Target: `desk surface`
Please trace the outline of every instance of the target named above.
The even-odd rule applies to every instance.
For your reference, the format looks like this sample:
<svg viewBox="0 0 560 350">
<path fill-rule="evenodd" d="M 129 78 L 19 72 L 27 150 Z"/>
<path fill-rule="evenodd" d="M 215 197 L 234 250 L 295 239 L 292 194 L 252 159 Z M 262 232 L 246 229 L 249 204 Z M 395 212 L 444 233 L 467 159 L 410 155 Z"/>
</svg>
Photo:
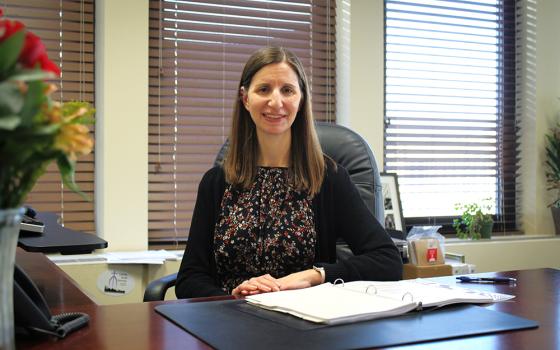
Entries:
<svg viewBox="0 0 560 350">
<path fill-rule="evenodd" d="M 18 249 L 17 262 L 35 281 L 44 294 L 54 314 L 72 311 L 87 312 L 91 317 L 90 325 L 72 334 L 62 340 L 47 338 L 31 340 L 18 338 L 17 349 L 176 349 L 181 348 L 208 349 L 207 345 L 162 317 L 153 310 L 154 306 L 163 302 L 141 303 L 101 306 L 97 305 L 79 289 L 75 283 L 61 270 L 40 253 L 27 253 Z M 560 270 L 548 269 L 514 271 L 479 275 L 497 275 L 518 278 L 517 286 L 472 284 L 468 287 L 517 295 L 513 301 L 488 305 L 487 308 L 505 312 L 537 321 L 541 325 L 536 329 L 506 332 L 498 334 L 463 338 L 412 345 L 398 348 L 419 349 L 555 349 L 560 347 Z M 165 302 L 184 303 L 205 301 L 225 298 L 206 298 L 206 299 L 171 301 Z M 439 277 L 438 282 L 454 281 L 454 277 Z"/>
</svg>

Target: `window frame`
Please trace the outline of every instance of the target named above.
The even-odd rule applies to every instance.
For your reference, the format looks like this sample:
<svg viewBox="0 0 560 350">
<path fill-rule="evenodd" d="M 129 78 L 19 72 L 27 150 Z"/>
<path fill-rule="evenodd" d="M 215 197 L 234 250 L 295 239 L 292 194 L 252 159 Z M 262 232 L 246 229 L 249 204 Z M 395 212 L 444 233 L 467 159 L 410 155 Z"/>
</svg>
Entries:
<svg viewBox="0 0 560 350">
<path fill-rule="evenodd" d="M 498 30 L 502 30 L 501 54 L 503 64 L 499 66 L 500 71 L 498 115 L 499 124 L 497 128 L 498 132 L 496 137 L 501 144 L 497 148 L 498 173 L 496 174 L 499 189 L 496 193 L 496 216 L 495 214 L 493 232 L 516 233 L 518 228 L 517 221 L 517 210 L 516 206 L 517 198 L 516 179 L 518 174 L 516 169 L 519 158 L 518 150 L 516 149 L 517 131 L 515 104 L 516 98 L 516 30 L 517 21 L 516 16 L 516 0 L 502 0 L 502 15 L 498 22 L 500 26 Z M 424 216 L 422 217 L 404 217 L 407 228 L 417 225 L 442 225 L 440 232 L 451 236 L 455 231 L 452 226 L 453 220 L 459 216 Z M 387 138 L 387 127 L 388 123 L 386 106 L 387 56 L 387 0 L 384 0 L 384 103 L 383 154 L 384 168 L 387 172 L 387 158 L 386 154 Z"/>
</svg>

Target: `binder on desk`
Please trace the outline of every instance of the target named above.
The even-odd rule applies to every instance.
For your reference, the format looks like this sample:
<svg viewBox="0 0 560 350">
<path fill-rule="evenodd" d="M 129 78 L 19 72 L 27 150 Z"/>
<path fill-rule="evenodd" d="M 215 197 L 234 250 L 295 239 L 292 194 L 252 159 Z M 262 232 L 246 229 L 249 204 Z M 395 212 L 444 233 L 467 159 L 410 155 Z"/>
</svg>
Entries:
<svg viewBox="0 0 560 350">
<path fill-rule="evenodd" d="M 424 280 L 406 280 L 394 282 L 380 282 L 360 281 L 337 284 L 326 283 L 309 288 L 271 293 L 264 293 L 246 297 L 247 302 L 252 305 L 269 310 L 286 313 L 313 322 L 332 325 L 369 320 L 400 315 L 413 310 L 420 310 L 424 308 L 440 307 L 458 303 L 476 303 L 480 304 L 496 302 L 512 299 L 513 295 L 485 292 L 446 285 Z"/>
</svg>

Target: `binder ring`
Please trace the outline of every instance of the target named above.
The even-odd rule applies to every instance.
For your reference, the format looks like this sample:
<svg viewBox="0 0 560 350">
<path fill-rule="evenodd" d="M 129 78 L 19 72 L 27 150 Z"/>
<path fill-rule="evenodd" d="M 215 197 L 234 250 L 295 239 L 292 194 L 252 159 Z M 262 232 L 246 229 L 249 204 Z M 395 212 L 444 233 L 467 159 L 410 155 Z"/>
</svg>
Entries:
<svg viewBox="0 0 560 350">
<path fill-rule="evenodd" d="M 372 285 L 368 285 L 365 292 L 367 294 L 371 294 L 368 292 L 370 289 L 371 287 L 373 290 L 373 294 L 375 295 L 377 294 L 377 290 L 376 286 Z"/>
<path fill-rule="evenodd" d="M 335 285 L 340 282 L 343 288 L 344 286 L 344 280 L 340 278 L 338 278 L 332 283 Z"/>
<path fill-rule="evenodd" d="M 413 293 L 407 292 L 404 294 L 403 295 L 401 300 L 403 301 L 406 299 L 404 298 L 408 296 L 410 297 L 410 301 L 414 301 L 414 298 L 412 294 Z"/>
</svg>

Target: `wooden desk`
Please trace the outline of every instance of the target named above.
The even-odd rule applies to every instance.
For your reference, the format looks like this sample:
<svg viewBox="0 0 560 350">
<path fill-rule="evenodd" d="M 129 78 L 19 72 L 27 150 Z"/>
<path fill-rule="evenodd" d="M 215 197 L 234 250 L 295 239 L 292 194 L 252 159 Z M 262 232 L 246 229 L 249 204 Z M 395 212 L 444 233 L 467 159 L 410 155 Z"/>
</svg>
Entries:
<svg viewBox="0 0 560 350">
<path fill-rule="evenodd" d="M 17 262 L 36 282 L 44 293 L 55 314 L 68 311 L 80 311 L 88 313 L 91 317 L 90 325 L 61 340 L 51 338 L 35 339 L 17 339 L 17 349 L 141 349 L 209 349 L 207 345 L 162 317 L 153 310 L 154 306 L 163 302 L 127 304 L 104 306 L 97 305 L 86 296 L 66 274 L 40 253 L 26 253 L 20 250 L 17 254 Z M 490 309 L 501 311 L 538 321 L 540 325 L 538 329 L 507 332 L 496 334 L 425 343 L 398 348 L 418 349 L 560 349 L 560 271 L 552 269 L 535 269 L 537 270 L 514 271 L 479 275 L 492 275 L 514 277 L 518 279 L 517 285 L 482 285 L 472 284 L 468 287 L 491 291 L 513 294 L 517 296 L 513 301 L 494 304 L 486 306 Z M 175 303 L 184 303 L 223 299 L 225 298 L 207 298 L 203 299 L 171 301 Z M 436 280 L 443 282 L 454 282 L 454 277 L 441 277 Z"/>
</svg>

